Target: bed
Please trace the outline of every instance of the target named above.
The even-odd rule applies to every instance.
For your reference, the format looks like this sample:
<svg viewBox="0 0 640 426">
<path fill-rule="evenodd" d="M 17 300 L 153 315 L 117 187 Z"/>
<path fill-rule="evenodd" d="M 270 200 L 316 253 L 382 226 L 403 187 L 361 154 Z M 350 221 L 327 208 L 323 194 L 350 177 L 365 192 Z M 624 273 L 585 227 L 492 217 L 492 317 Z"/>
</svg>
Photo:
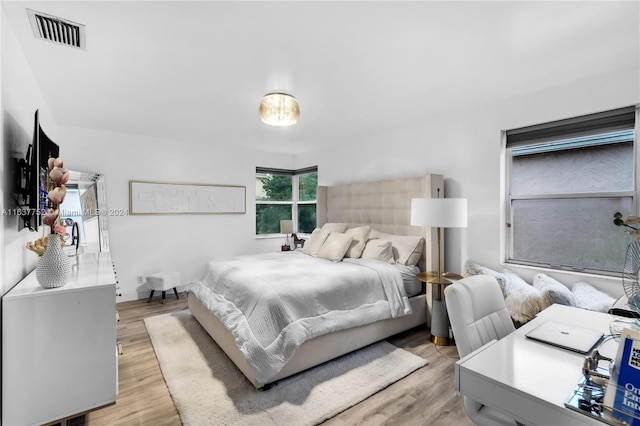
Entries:
<svg viewBox="0 0 640 426">
<path fill-rule="evenodd" d="M 428 228 L 409 226 L 411 198 L 436 196 L 438 188 L 443 188 L 443 176 L 429 174 L 422 177 L 318 187 L 317 214 L 318 229 L 305 244 L 305 251 L 271 253 L 212 260 L 197 279 L 186 288 L 189 309 L 203 327 L 256 388 L 261 388 L 284 378 L 403 331 L 429 322 L 429 297 L 420 284 L 417 294 L 407 288 L 408 279 L 416 270 L 435 270 L 432 230 Z M 401 265 L 392 265 L 369 258 L 350 257 L 335 262 L 326 257 L 326 246 L 330 245 L 328 237 L 318 246 L 316 233 L 320 234 L 323 227 L 328 230 L 333 242 L 341 240 L 345 234 L 369 228 L 371 238 L 401 241 L 423 237 L 420 253 L 413 271 Z M 319 305 L 320 314 L 307 314 L 306 309 L 312 305 Z M 295 295 L 287 296 L 281 286 L 292 288 Z M 324 250 L 323 257 L 309 254 L 315 249 Z M 396 257 L 401 243 L 393 243 Z M 332 229 L 346 224 L 347 230 Z M 252 292 L 255 297 L 246 302 Z M 256 346 L 260 356 L 255 358 Z"/>
</svg>

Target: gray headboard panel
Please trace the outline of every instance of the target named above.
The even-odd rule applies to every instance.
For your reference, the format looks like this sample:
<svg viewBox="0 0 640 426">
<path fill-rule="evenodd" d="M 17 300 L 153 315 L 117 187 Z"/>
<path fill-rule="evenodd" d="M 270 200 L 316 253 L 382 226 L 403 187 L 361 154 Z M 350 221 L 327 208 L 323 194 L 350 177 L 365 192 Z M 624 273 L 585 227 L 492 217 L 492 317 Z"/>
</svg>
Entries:
<svg viewBox="0 0 640 426">
<path fill-rule="evenodd" d="M 317 204 L 317 226 L 319 227 L 328 222 L 349 223 L 349 227 L 364 225 L 369 225 L 382 232 L 399 235 L 416 235 L 425 237 L 426 247 L 419 265 L 421 270 L 436 270 L 437 253 L 431 248 L 435 247 L 435 230 L 427 228 L 410 225 L 411 198 L 427 198 L 436 197 L 440 188 L 439 196 L 444 197 L 443 175 L 428 174 L 420 177 L 346 184 L 333 186 L 319 186 Z"/>
</svg>

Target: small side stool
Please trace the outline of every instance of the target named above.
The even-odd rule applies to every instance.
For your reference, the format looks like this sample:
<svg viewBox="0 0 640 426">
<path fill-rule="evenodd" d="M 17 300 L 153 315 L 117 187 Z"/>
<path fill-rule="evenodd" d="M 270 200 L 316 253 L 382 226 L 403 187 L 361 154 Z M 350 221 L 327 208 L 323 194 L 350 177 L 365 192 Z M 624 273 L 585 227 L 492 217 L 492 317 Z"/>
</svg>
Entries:
<svg viewBox="0 0 640 426">
<path fill-rule="evenodd" d="M 162 273 L 155 273 L 146 277 L 146 287 L 151 290 L 151 292 L 148 301 L 149 304 L 156 290 L 162 291 L 162 304 L 166 303 L 165 295 L 167 290 L 173 289 L 177 299 L 180 299 L 176 288 L 180 283 L 180 272 L 164 272 Z"/>
</svg>

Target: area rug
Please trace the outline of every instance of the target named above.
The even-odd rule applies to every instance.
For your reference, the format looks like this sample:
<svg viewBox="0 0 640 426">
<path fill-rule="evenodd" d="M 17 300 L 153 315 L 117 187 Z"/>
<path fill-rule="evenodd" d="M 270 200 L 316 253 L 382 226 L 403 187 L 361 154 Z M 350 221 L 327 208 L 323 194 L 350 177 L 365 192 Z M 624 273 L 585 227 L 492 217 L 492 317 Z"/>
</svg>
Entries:
<svg viewBox="0 0 640 426">
<path fill-rule="evenodd" d="M 201 326 L 188 310 L 146 318 L 145 323 L 169 391 L 184 425 L 314 425 L 332 417 L 381 390 L 427 364 L 425 359 L 383 341 L 379 342 L 278 382 L 268 390 L 258 390 L 250 383 Z"/>
</svg>

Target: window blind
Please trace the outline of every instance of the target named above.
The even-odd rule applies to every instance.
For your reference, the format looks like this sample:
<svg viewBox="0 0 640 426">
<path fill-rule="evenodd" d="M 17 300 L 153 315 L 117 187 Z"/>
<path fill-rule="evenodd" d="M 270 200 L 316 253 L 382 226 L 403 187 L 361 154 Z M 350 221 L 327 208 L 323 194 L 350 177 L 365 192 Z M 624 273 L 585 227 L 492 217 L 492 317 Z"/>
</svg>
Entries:
<svg viewBox="0 0 640 426">
<path fill-rule="evenodd" d="M 260 167 L 256 167 L 256 174 L 263 174 L 284 175 L 288 175 L 292 176 L 310 173 L 319 171 L 317 166 L 311 166 L 309 167 L 303 168 L 295 170 L 284 169 L 272 168 Z"/>
<path fill-rule="evenodd" d="M 514 129 L 506 131 L 506 148 L 512 148 L 543 143 L 561 139 L 569 139 L 593 135 L 601 133 L 628 130 L 634 129 L 635 124 L 636 106 L 632 106 L 566 119 L 542 124 Z"/>
</svg>

